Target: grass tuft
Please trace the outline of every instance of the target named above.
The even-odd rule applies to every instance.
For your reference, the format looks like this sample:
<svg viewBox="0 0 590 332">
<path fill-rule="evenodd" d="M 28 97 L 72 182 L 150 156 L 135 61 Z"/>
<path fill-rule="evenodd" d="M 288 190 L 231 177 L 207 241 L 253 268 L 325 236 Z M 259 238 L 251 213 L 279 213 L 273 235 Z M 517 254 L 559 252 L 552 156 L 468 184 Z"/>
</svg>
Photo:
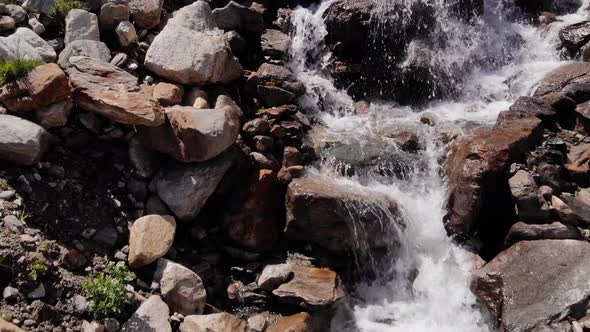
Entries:
<svg viewBox="0 0 590 332">
<path fill-rule="evenodd" d="M 44 62 L 37 60 L 30 60 L 17 57 L 7 61 L 0 58 L 0 85 L 3 85 L 11 81 L 13 81 L 25 75 L 32 70 Z"/>
</svg>

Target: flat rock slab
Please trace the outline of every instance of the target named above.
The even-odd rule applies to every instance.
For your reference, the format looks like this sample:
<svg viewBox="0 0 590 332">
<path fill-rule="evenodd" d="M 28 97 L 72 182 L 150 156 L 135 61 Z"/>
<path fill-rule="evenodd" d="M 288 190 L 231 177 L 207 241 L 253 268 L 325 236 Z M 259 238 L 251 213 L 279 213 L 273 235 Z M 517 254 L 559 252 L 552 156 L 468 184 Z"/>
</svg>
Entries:
<svg viewBox="0 0 590 332">
<path fill-rule="evenodd" d="M 590 296 L 590 283 L 587 278 L 590 273 L 590 243 L 576 240 L 541 240 L 537 241 L 521 241 L 501 253 L 475 273 L 471 288 L 497 319 L 505 331 L 512 332 L 531 331 L 535 325 L 557 323 L 569 316 L 579 319 L 585 316 Z"/>
</svg>

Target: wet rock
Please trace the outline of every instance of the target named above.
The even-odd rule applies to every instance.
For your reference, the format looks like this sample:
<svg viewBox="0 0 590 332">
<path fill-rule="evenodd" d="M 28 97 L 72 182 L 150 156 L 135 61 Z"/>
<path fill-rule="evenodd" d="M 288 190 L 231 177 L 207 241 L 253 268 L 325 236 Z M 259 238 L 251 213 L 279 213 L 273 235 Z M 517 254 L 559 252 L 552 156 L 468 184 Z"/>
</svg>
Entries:
<svg viewBox="0 0 590 332">
<path fill-rule="evenodd" d="M 130 228 L 129 253 L 128 259 L 130 267 L 135 268 L 139 268 L 150 264 L 165 255 L 171 247 L 173 242 L 176 228 L 176 222 L 172 216 L 162 215 L 147 215 L 136 220 Z"/>
<path fill-rule="evenodd" d="M 544 199 L 538 195 L 539 190 L 531 174 L 523 170 L 519 170 L 515 175 L 508 180 L 512 196 L 516 204 L 516 210 L 519 220 L 533 222 L 544 222 L 549 220 L 550 216 L 549 208 L 545 203 Z"/>
<path fill-rule="evenodd" d="M 297 148 L 293 147 L 285 147 L 284 151 L 283 152 L 283 158 L 282 165 L 285 167 L 289 167 L 298 165 L 302 165 L 303 161 L 303 157 L 301 153 Z"/>
<path fill-rule="evenodd" d="M 137 80 L 134 76 L 111 64 L 87 57 L 75 57 L 70 59 L 70 65 L 66 70 L 70 77 L 70 82 L 74 90 L 73 99 L 78 106 L 85 110 L 98 113 L 116 122 L 127 124 L 138 124 L 148 126 L 156 126 L 164 123 L 164 112 L 160 105 L 143 91 L 137 84 Z"/>
<path fill-rule="evenodd" d="M 251 151 L 250 156 L 253 160 L 256 166 L 260 169 L 269 169 L 274 171 L 278 171 L 280 169 L 280 165 L 276 159 L 270 154 L 265 154 L 258 152 L 252 152 Z"/>
<path fill-rule="evenodd" d="M 260 135 L 253 137 L 252 142 L 253 144 L 256 149 L 257 150 L 263 152 L 268 152 L 272 151 L 274 143 L 274 141 L 271 137 Z"/>
<path fill-rule="evenodd" d="M 153 97 L 163 106 L 171 106 L 176 105 L 181 103 L 183 98 L 183 90 L 182 86 L 177 85 L 168 83 L 159 83 L 154 87 Z"/>
<path fill-rule="evenodd" d="M 287 58 L 291 41 L 289 36 L 281 31 L 272 29 L 268 29 L 261 37 L 261 46 L 264 53 L 278 58 L 283 59 Z"/>
<path fill-rule="evenodd" d="M 105 62 L 109 62 L 111 60 L 111 56 L 109 48 L 103 42 L 91 40 L 76 40 L 69 43 L 63 51 L 59 54 L 58 63 L 60 66 L 65 68 L 69 66 L 70 59 L 73 57 L 82 56 L 87 57 Z"/>
<path fill-rule="evenodd" d="M 475 274 L 471 287 L 474 292 L 498 320 L 502 328 L 508 331 L 529 331 L 538 323 L 555 322 L 562 320 L 568 316 L 584 317 L 586 310 L 585 302 L 590 294 L 590 286 L 584 276 L 589 273 L 587 264 L 581 263 L 590 260 L 590 244 L 584 241 L 568 240 L 541 240 L 537 241 L 520 241 L 493 259 Z"/>
<path fill-rule="evenodd" d="M 45 129 L 29 121 L 10 115 L 0 115 L 0 159 L 11 161 L 17 164 L 32 165 L 40 161 L 49 145 L 50 135 Z"/>
<path fill-rule="evenodd" d="M 241 5 L 231 0 L 225 7 L 213 10 L 213 16 L 217 25 L 220 29 L 227 30 L 248 31 L 246 32 L 262 33 L 264 30 L 264 24 L 263 15 L 252 9 Z"/>
<path fill-rule="evenodd" d="M 190 5 L 182 8 L 169 20 L 162 32 L 154 39 L 147 52 L 145 60 L 145 67 L 158 75 L 183 84 L 192 84 L 196 85 L 218 83 L 228 83 L 242 76 L 242 69 L 238 61 L 233 55 L 222 31 L 216 28 L 212 12 L 208 5 L 203 1 L 198 1 Z"/>
<path fill-rule="evenodd" d="M 130 45 L 137 40 L 137 34 L 135 28 L 131 22 L 127 21 L 121 21 L 117 26 L 115 30 L 121 46 L 125 47 Z"/>
<path fill-rule="evenodd" d="M 267 83 L 271 83 L 276 86 L 284 89 L 293 93 L 297 96 L 301 95 L 305 92 L 305 88 L 303 84 L 297 80 L 295 76 L 288 68 L 268 63 L 265 63 L 261 65 L 256 73 L 261 82 Z"/>
<path fill-rule="evenodd" d="M 293 277 L 292 267 L 290 263 L 285 263 L 283 264 L 271 265 L 267 265 L 262 272 L 258 278 L 257 282 L 258 286 L 264 289 L 271 291 L 277 288 L 282 284 L 286 282 Z"/>
<path fill-rule="evenodd" d="M 133 20 L 138 27 L 146 29 L 150 29 L 156 27 L 160 22 L 160 18 L 164 2 L 163 0 L 129 0 L 130 15 Z"/>
<path fill-rule="evenodd" d="M 35 121 L 40 125 L 45 128 L 63 127 L 67 124 L 68 118 L 70 113 L 74 106 L 72 100 L 69 98 L 67 99 L 42 108 L 37 109 L 34 113 Z"/>
<path fill-rule="evenodd" d="M 509 246 L 519 241 L 528 240 L 555 239 L 572 239 L 581 240 L 583 238 L 580 232 L 576 227 L 558 222 L 547 224 L 535 225 L 518 222 L 511 227 L 505 241 L 506 245 Z"/>
<path fill-rule="evenodd" d="M 287 189 L 286 204 L 287 215 L 285 230 L 287 239 L 309 242 L 329 250 L 338 252 L 353 249 L 357 234 L 352 234 L 351 225 L 365 238 L 360 241 L 367 241 L 367 245 L 372 248 L 385 248 L 395 243 L 398 235 L 398 228 L 403 224 L 402 217 L 397 204 L 384 195 L 366 190 L 336 183 L 327 178 L 307 176 L 309 177 L 293 180 Z"/>
<path fill-rule="evenodd" d="M 100 36 L 98 18 L 95 14 L 89 12 L 81 9 L 72 9 L 67 15 L 65 19 L 65 33 L 64 42 L 66 46 L 76 40 L 87 40 L 100 41 Z"/>
<path fill-rule="evenodd" d="M 261 118 L 257 118 L 245 123 L 242 128 L 242 131 L 245 137 L 251 138 L 258 135 L 263 135 L 267 133 L 270 129 L 270 123 L 265 119 Z"/>
<path fill-rule="evenodd" d="M 217 314 L 201 315 L 192 315 L 185 317 L 184 321 L 180 326 L 180 332 L 199 332 L 204 331 L 227 332 L 246 332 L 246 323 L 235 316 L 227 313 L 215 313 Z"/>
<path fill-rule="evenodd" d="M 221 95 L 219 99 L 228 99 L 227 103 L 217 103 L 221 106 L 216 109 L 200 109 L 184 106 L 176 106 L 166 109 L 167 124 L 162 126 L 143 130 L 142 135 L 145 144 L 156 150 L 167 154 L 180 161 L 188 162 L 205 161 L 214 158 L 230 147 L 238 137 L 240 125 L 239 116 L 241 111 L 237 105 L 227 97 Z"/>
<path fill-rule="evenodd" d="M 513 112 L 529 113 L 538 117 L 542 119 L 551 117 L 556 114 L 556 110 L 548 104 L 541 98 L 533 97 L 521 96 L 510 106 L 509 110 Z"/>
<path fill-rule="evenodd" d="M 297 314 L 289 316 L 285 316 L 278 319 L 268 327 L 267 332 L 281 332 L 285 331 L 298 332 L 309 332 L 314 330 L 312 323 L 312 318 L 310 314 L 305 312 L 302 312 Z"/>
<path fill-rule="evenodd" d="M 273 86 L 259 85 L 257 89 L 258 94 L 266 107 L 273 107 L 288 104 L 295 98 L 295 94 L 291 93 L 291 92 L 281 88 Z"/>
<path fill-rule="evenodd" d="M 559 37 L 563 45 L 572 55 L 579 51 L 580 48 L 590 41 L 590 21 L 584 21 L 570 25 L 569 25 L 561 29 L 559 33 Z"/>
<path fill-rule="evenodd" d="M 160 258 L 157 265 L 157 269 L 154 274 L 154 280 L 159 281 L 162 296 L 172 311 L 187 315 L 198 314 L 202 313 L 206 302 L 206 291 L 200 277 L 196 273 L 181 265 L 165 259 Z"/>
<path fill-rule="evenodd" d="M 168 306 L 164 303 L 160 297 L 156 295 L 152 295 L 147 300 L 143 302 L 137 310 L 123 326 L 121 330 L 125 332 L 140 331 L 146 331 L 171 332 L 172 330 L 169 320 L 169 314 L 170 314 Z"/>
<path fill-rule="evenodd" d="M 568 90 L 575 91 L 577 86 L 584 86 L 590 84 L 590 63 L 586 62 L 573 62 L 561 66 L 547 74 L 541 82 L 534 94 L 535 97 L 541 98 L 558 110 L 560 104 L 566 103 L 568 99 L 574 100 L 575 103 L 581 103 L 590 99 L 590 94 L 579 94 L 571 93 L 568 95 Z"/>
<path fill-rule="evenodd" d="M 30 111 L 47 106 L 66 99 L 70 94 L 70 88 L 67 77 L 63 71 L 55 64 L 45 64 L 36 68 L 23 77 L 0 87 L 0 102 L 11 112 L 23 112 Z"/>
</svg>

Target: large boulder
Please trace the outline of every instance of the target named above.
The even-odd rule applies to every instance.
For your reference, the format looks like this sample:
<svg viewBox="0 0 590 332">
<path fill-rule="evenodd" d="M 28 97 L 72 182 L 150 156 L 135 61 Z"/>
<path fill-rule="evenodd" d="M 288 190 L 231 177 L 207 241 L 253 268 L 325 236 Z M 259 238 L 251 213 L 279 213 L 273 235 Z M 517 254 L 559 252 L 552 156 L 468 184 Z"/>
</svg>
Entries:
<svg viewBox="0 0 590 332">
<path fill-rule="evenodd" d="M 128 4 L 130 12 L 131 18 L 134 20 L 135 24 L 141 28 L 150 29 L 156 26 L 160 23 L 160 18 L 164 2 L 164 0 L 129 0 Z"/>
<path fill-rule="evenodd" d="M 582 47 L 590 41 L 590 21 L 584 21 L 570 25 L 569 25 L 561 29 L 559 33 L 559 37 L 561 41 L 563 46 L 572 54 L 577 53 L 580 49 Z"/>
<path fill-rule="evenodd" d="M 516 212 L 519 220 L 523 221 L 543 223 L 549 221 L 550 217 L 550 210 L 543 197 L 539 193 L 539 189 L 531 173 L 520 169 L 515 175 L 511 177 L 508 181 L 511 193 L 516 205 Z"/>
<path fill-rule="evenodd" d="M 154 274 L 154 279 L 159 283 L 162 296 L 172 311 L 185 315 L 202 314 L 206 301 L 206 291 L 201 279 L 196 273 L 181 265 L 165 259 L 160 258 L 157 264 L 157 268 Z"/>
<path fill-rule="evenodd" d="M 478 231 L 485 243 L 494 246 L 501 245 L 502 241 L 514 219 L 514 210 L 507 177 L 508 169 L 511 164 L 524 158 L 524 154 L 530 149 L 541 139 L 542 131 L 541 120 L 535 116 L 528 113 L 508 111 L 500 114 L 497 123 L 491 128 L 484 128 L 476 130 L 470 135 L 456 142 L 450 154 L 447 164 L 447 172 L 449 184 L 448 215 L 446 219 L 446 226 L 448 231 L 457 235 L 468 238 Z"/>
<path fill-rule="evenodd" d="M 67 15 L 65 19 L 65 33 L 64 42 L 66 46 L 70 43 L 76 40 L 87 40 L 100 41 L 100 33 L 98 19 L 97 15 L 81 9 L 72 9 Z"/>
<path fill-rule="evenodd" d="M 153 179 L 153 184 L 160 198 L 165 202 L 176 217 L 183 221 L 190 221 L 196 217 L 209 197 L 215 190 L 224 175 L 233 164 L 234 159 L 234 155 L 233 151 L 227 151 L 216 158 L 205 162 L 186 164 L 175 163 L 169 167 L 163 167 Z"/>
<path fill-rule="evenodd" d="M 44 62 L 48 63 L 52 62 L 56 59 L 57 55 L 55 51 L 51 46 L 51 45 L 32 30 L 24 27 L 20 27 L 13 33 L 11 38 L 16 38 L 17 45 L 16 43 L 17 50 L 22 43 L 26 43 L 32 46 L 37 52 Z"/>
<path fill-rule="evenodd" d="M 229 97 L 221 96 L 216 109 L 201 109 L 185 106 L 176 106 L 166 109 L 167 124 L 161 126 L 142 130 L 142 135 L 145 144 L 156 150 L 167 154 L 180 161 L 189 162 L 206 161 L 218 156 L 235 142 L 239 135 L 240 123 L 239 117 L 241 110 Z"/>
<path fill-rule="evenodd" d="M 125 332 L 142 331 L 172 332 L 172 329 L 169 320 L 170 311 L 167 305 L 162 300 L 159 296 L 153 295 L 144 301 L 136 311 L 122 327 L 121 331 Z"/>
<path fill-rule="evenodd" d="M 217 28 L 209 5 L 203 1 L 197 1 L 192 4 L 182 8 L 168 22 L 163 30 L 154 40 L 147 52 L 145 60 L 145 67 L 158 75 L 183 84 L 192 84 L 199 85 L 204 84 L 227 83 L 239 78 L 242 74 L 242 69 L 237 59 L 233 56 L 228 43 L 222 31 Z"/>
<path fill-rule="evenodd" d="M 111 55 L 110 50 L 106 44 L 100 41 L 90 40 L 75 40 L 70 42 L 59 55 L 57 63 L 64 68 L 68 66 L 70 58 L 77 56 L 83 56 L 95 59 L 106 62 L 109 62 L 111 59 Z"/>
<path fill-rule="evenodd" d="M 590 100 L 590 95 L 587 86 L 590 81 L 590 63 L 586 62 L 572 62 L 561 66 L 547 74 L 540 83 L 537 89 L 534 93 L 534 97 L 539 97 L 558 109 L 560 105 L 565 104 L 564 98 L 567 98 L 578 104 Z"/>
<path fill-rule="evenodd" d="M 176 222 L 172 216 L 148 215 L 137 219 L 130 228 L 129 251 L 129 258 L 128 256 L 129 265 L 133 268 L 139 268 L 149 264 L 164 256 L 172 246 L 176 229 Z"/>
<path fill-rule="evenodd" d="M 521 241 L 500 254 L 474 274 L 472 285 L 472 290 L 498 320 L 504 331 L 531 331 L 537 326 L 538 328 L 570 318 L 579 319 L 586 315 L 590 293 L 590 284 L 587 277 L 590 272 L 590 267 L 587 263 L 590 259 L 590 242 L 572 240 L 541 240 L 537 241 Z"/>
<path fill-rule="evenodd" d="M 76 104 L 83 109 L 91 112 L 95 112 L 116 122 L 135 125 L 156 126 L 161 125 L 164 121 L 164 110 L 155 100 L 138 86 L 136 77 L 115 66 L 105 62 L 87 57 L 74 57 L 70 59 L 70 64 L 66 70 L 70 77 L 70 82 L 74 90 L 73 97 Z"/>
<path fill-rule="evenodd" d="M 318 176 L 310 176 L 293 180 L 288 187 L 286 198 L 286 222 L 285 231 L 288 239 L 307 242 L 329 250 L 337 252 L 355 249 L 355 244 L 358 240 L 365 241 L 370 248 L 386 248 L 396 244 L 400 228 L 403 223 L 401 213 L 397 204 L 386 196 L 366 189 L 336 183 L 331 179 Z M 362 239 L 356 239 L 357 234 L 364 234 L 366 238 Z M 353 234 L 353 229 L 359 230 Z"/>
<path fill-rule="evenodd" d="M 225 7 L 213 10 L 213 16 L 217 25 L 221 29 L 226 30 L 249 31 L 247 32 L 262 33 L 264 30 L 264 20 L 262 14 L 253 9 L 241 5 L 231 0 Z"/>
<path fill-rule="evenodd" d="M 518 222 L 512 226 L 505 240 L 505 245 L 511 245 L 519 241 L 528 240 L 555 239 L 571 239 L 582 240 L 583 238 L 577 227 L 559 222 L 555 222 L 550 224 L 527 224 L 522 222 Z"/>
<path fill-rule="evenodd" d="M 46 64 L 35 68 L 25 76 L 0 87 L 0 102 L 11 112 L 23 112 L 32 111 L 66 99 L 71 94 L 71 89 L 67 77 L 61 68 L 55 64 Z"/>
<path fill-rule="evenodd" d="M 50 134 L 44 129 L 38 125 L 23 119 L 9 115 L 0 115 L 0 159 L 7 160 L 18 164 L 31 165 L 40 161 L 49 144 Z"/>
<path fill-rule="evenodd" d="M 247 323 L 241 320 L 237 317 L 228 313 L 222 312 L 223 313 L 218 313 L 206 315 L 192 315 L 185 317 L 184 321 L 180 326 L 180 332 L 202 332 L 206 331 L 217 332 L 246 332 Z"/>
</svg>

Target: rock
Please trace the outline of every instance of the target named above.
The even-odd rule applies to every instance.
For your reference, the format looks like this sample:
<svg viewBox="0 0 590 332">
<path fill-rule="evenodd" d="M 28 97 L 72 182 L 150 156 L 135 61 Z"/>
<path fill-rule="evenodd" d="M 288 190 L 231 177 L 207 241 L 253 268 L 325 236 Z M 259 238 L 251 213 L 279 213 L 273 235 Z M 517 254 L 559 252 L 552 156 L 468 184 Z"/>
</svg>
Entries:
<svg viewBox="0 0 590 332">
<path fill-rule="evenodd" d="M 272 29 L 268 29 L 261 37 L 261 45 L 263 52 L 271 56 L 279 57 L 279 59 L 283 59 L 287 58 L 291 41 L 289 36 L 281 31 Z"/>
<path fill-rule="evenodd" d="M 228 233 L 229 238 L 240 245 L 244 247 L 258 251 L 268 250 L 274 245 L 279 238 L 281 224 L 279 221 L 281 218 L 283 203 L 282 198 L 282 190 L 275 173 L 271 170 L 267 169 L 263 169 L 255 172 L 249 179 L 246 186 L 237 193 L 234 201 L 238 202 L 235 207 L 227 206 L 224 218 L 224 226 Z"/>
<path fill-rule="evenodd" d="M 73 99 L 78 106 L 85 110 L 98 113 L 116 122 L 135 125 L 158 126 L 164 122 L 164 112 L 160 105 L 142 90 L 138 85 L 135 77 L 121 69 L 108 63 L 87 57 L 72 57 L 70 61 L 70 65 L 66 70 L 70 77 L 70 82 L 74 90 Z"/>
<path fill-rule="evenodd" d="M 17 24 L 23 23 L 26 19 L 27 17 L 27 13 L 21 6 L 14 4 L 7 4 L 6 3 L 5 8 L 7 10 L 7 14 L 8 14 L 14 19 Z"/>
<path fill-rule="evenodd" d="M 137 40 L 137 34 L 135 28 L 131 22 L 127 21 L 121 21 L 117 26 L 115 30 L 119 40 L 119 43 L 124 47 L 128 46 Z"/>
<path fill-rule="evenodd" d="M 68 120 L 69 115 L 74 106 L 72 101 L 69 97 L 68 99 L 58 102 L 42 108 L 37 109 L 34 113 L 35 121 L 40 125 L 45 128 L 62 127 L 66 125 Z"/>
<path fill-rule="evenodd" d="M 107 31 L 115 29 L 121 22 L 125 21 L 129 21 L 130 15 L 130 10 L 127 3 L 127 0 L 107 0 L 102 2 L 99 19 L 100 25 L 101 30 Z"/>
<path fill-rule="evenodd" d="M 518 222 L 511 227 L 505 241 L 506 245 L 509 246 L 519 241 L 528 240 L 555 239 L 572 239 L 581 240 L 583 238 L 580 232 L 576 227 L 558 222 L 556 222 L 549 224 L 534 225 Z"/>
<path fill-rule="evenodd" d="M 273 107 L 288 104 L 293 101 L 296 96 L 292 93 L 284 89 L 277 87 L 273 86 L 259 85 L 257 89 L 258 94 L 263 102 L 264 105 L 268 107 Z"/>
<path fill-rule="evenodd" d="M 41 127 L 29 121 L 10 115 L 0 115 L 0 159 L 7 160 L 18 164 L 29 165 L 33 165 L 40 161 L 49 144 L 49 140 L 50 134 Z"/>
<path fill-rule="evenodd" d="M 168 306 L 162 300 L 159 296 L 153 295 L 143 302 L 137 310 L 123 326 L 121 331 L 125 332 L 142 331 L 172 332 L 172 328 L 168 320 L 170 314 Z"/>
<path fill-rule="evenodd" d="M 262 33 L 264 30 L 264 24 L 263 15 L 252 9 L 241 5 L 231 0 L 225 7 L 213 10 L 213 16 L 217 25 L 220 29 L 227 30 L 248 31 L 246 32 Z"/>
<path fill-rule="evenodd" d="M 104 42 L 89 40 L 76 40 L 67 45 L 65 49 L 59 54 L 58 63 L 60 66 L 65 68 L 69 66 L 69 62 L 70 58 L 77 56 L 83 56 L 95 59 L 106 62 L 109 62 L 111 59 L 110 51 Z"/>
<path fill-rule="evenodd" d="M 581 86 L 586 86 L 590 81 L 590 63 L 586 62 L 573 62 L 561 66 L 547 74 L 541 82 L 534 94 L 535 97 L 540 97 L 556 109 L 568 99 L 573 99 L 575 103 L 581 103 L 590 99 L 590 94 L 568 93 L 568 90 L 574 92 Z"/>
<path fill-rule="evenodd" d="M 39 37 L 39 35 L 29 28 L 21 27 L 16 30 L 12 36 L 13 38 L 17 38 L 19 44 L 26 43 L 30 45 L 35 49 L 42 59 L 43 61 L 48 63 L 55 61 L 57 56 L 55 51 L 43 38 Z"/>
<path fill-rule="evenodd" d="M 243 37 L 236 31 L 229 31 L 224 34 L 229 44 L 233 54 L 238 55 L 238 56 L 247 53 L 248 49 L 248 44 L 247 40 Z"/>
<path fill-rule="evenodd" d="M 303 161 L 303 159 L 302 155 L 298 149 L 297 148 L 288 146 L 284 148 L 282 166 L 287 167 L 293 166 L 302 165 Z"/>
<path fill-rule="evenodd" d="M 81 252 L 73 248 L 67 248 L 63 247 L 60 256 L 60 263 L 67 269 L 73 271 L 79 270 L 87 264 L 87 260 Z"/>
<path fill-rule="evenodd" d="M 555 215 L 563 222 L 570 225 L 578 225 L 578 220 L 574 213 L 568 205 L 556 196 L 551 196 L 551 207 L 554 215 Z"/>
<path fill-rule="evenodd" d="M 154 87 L 153 97 L 163 106 L 171 106 L 179 104 L 182 102 L 183 94 L 183 90 L 182 86 L 177 85 L 168 83 L 159 83 Z"/>
<path fill-rule="evenodd" d="M 71 298 L 71 302 L 73 306 L 74 310 L 75 313 L 81 315 L 85 313 L 89 306 L 89 302 L 88 302 L 87 298 L 81 295 L 75 295 Z"/>
<path fill-rule="evenodd" d="M 12 18 L 9 16 L 0 16 L 0 32 L 10 31 L 11 30 L 15 28 L 16 24 L 16 23 L 13 18 Z"/>
<path fill-rule="evenodd" d="M 550 118 L 556 114 L 556 110 L 548 104 L 541 98 L 533 97 L 521 96 L 510 106 L 509 110 L 513 112 L 529 113 L 538 117 L 542 119 L 546 118 Z"/>
<path fill-rule="evenodd" d="M 227 313 L 215 313 L 217 314 L 201 315 L 193 315 L 185 317 L 184 321 L 180 326 L 180 332 L 199 332 L 203 331 L 220 332 L 246 332 L 246 323 L 235 316 Z"/>
<path fill-rule="evenodd" d="M 31 17 L 28 21 L 28 25 L 30 26 L 32 31 L 38 35 L 40 35 L 44 33 L 45 31 L 45 26 L 35 17 Z M 55 51 L 55 49 L 51 48 Z"/>
<path fill-rule="evenodd" d="M 281 332 L 285 331 L 296 332 L 309 332 L 314 331 L 312 324 L 312 318 L 310 314 L 305 312 L 302 312 L 297 314 L 289 316 L 285 316 L 278 319 L 273 323 L 269 326 L 266 332 Z"/>
<path fill-rule="evenodd" d="M 579 49 L 590 41 L 590 21 L 584 21 L 569 25 L 561 29 L 559 33 L 559 37 L 561 41 L 563 46 L 572 54 L 578 53 Z"/>
<path fill-rule="evenodd" d="M 250 156 L 259 169 L 267 169 L 275 171 L 277 171 L 281 168 L 277 160 L 270 154 L 265 154 L 258 152 L 252 152 L 251 151 Z"/>
<path fill-rule="evenodd" d="M 124 66 L 128 59 L 128 56 L 124 53 L 117 53 L 110 61 L 110 63 L 116 66 L 121 68 Z"/>
<path fill-rule="evenodd" d="M 543 198 L 539 196 L 539 189 L 534 180 L 531 174 L 523 170 L 519 170 L 515 175 L 508 180 L 512 196 L 516 204 L 516 209 L 519 220 L 531 222 L 547 222 L 550 218 L 550 211 Z"/>
<path fill-rule="evenodd" d="M 65 19 L 65 33 L 64 42 L 66 46 L 72 42 L 78 40 L 90 40 L 100 42 L 100 36 L 98 20 L 96 15 L 87 11 L 80 9 L 72 9 L 67 15 Z"/>
<path fill-rule="evenodd" d="M 590 173 L 590 144 L 581 144 L 570 147 L 567 156 L 568 161 L 565 165 L 565 168 L 569 171 L 573 178 L 581 179 L 585 179 Z"/>
<path fill-rule="evenodd" d="M 271 291 L 277 288 L 282 284 L 286 282 L 293 277 L 292 267 L 290 263 L 285 263 L 283 264 L 271 265 L 267 265 L 262 272 L 258 278 L 257 282 L 258 286 L 264 289 Z"/>
<path fill-rule="evenodd" d="M 52 12 L 55 2 L 55 0 L 25 0 L 22 5 L 22 7 L 28 11 L 37 13 L 41 13 L 46 15 L 49 16 Z"/>
<path fill-rule="evenodd" d="M 581 305 L 590 295 L 590 285 L 586 280 L 590 267 L 583 263 L 590 259 L 590 243 L 573 240 L 541 240 L 537 241 L 520 241 L 497 256 L 474 275 L 471 287 L 473 291 L 499 321 L 501 328 L 507 331 L 530 331 L 538 323 L 557 322 L 567 317 L 584 317 L 587 305 Z"/>
<path fill-rule="evenodd" d="M 129 0 L 129 6 L 131 18 L 132 18 L 137 26 L 144 29 L 151 29 L 157 26 L 160 22 L 160 18 L 164 2 L 164 0 Z"/>
<path fill-rule="evenodd" d="M 254 119 L 245 123 L 242 128 L 243 135 L 248 138 L 251 138 L 258 135 L 263 135 L 269 132 L 270 128 L 270 124 L 267 119 L 259 118 Z"/>
<path fill-rule="evenodd" d="M 542 132 L 541 120 L 529 114 L 509 111 L 501 113 L 494 127 L 490 129 L 478 129 L 468 136 L 455 142 L 447 164 L 447 171 L 449 182 L 448 216 L 445 226 L 449 232 L 465 236 L 471 236 L 475 231 L 479 230 L 483 240 L 488 244 L 500 245 L 511 224 L 501 224 L 500 219 L 506 223 L 513 219 L 513 209 L 508 186 L 498 186 L 499 183 L 508 184 L 507 171 L 512 163 L 524 157 L 525 152 L 540 140 Z"/>
<path fill-rule="evenodd" d="M 12 34 L 6 37 L 0 37 L 0 58 L 7 60 L 12 59 L 17 57 L 29 60 L 43 61 L 43 59 L 35 47 L 31 45 L 24 39 L 18 35 Z"/>
<path fill-rule="evenodd" d="M 371 248 L 386 248 L 398 242 L 398 229 L 403 224 L 402 217 L 397 204 L 384 195 L 367 190 L 363 190 L 336 183 L 330 179 L 317 176 L 309 176 L 305 178 L 293 180 L 288 188 L 286 198 L 286 207 L 287 213 L 285 231 L 287 239 L 309 242 L 326 249 L 337 252 L 355 249 L 355 243 L 360 240 L 352 232 L 352 228 L 356 229 L 356 233 L 365 235 L 362 240 Z"/>
<path fill-rule="evenodd" d="M 153 183 L 159 196 L 168 206 L 178 219 L 185 221 L 190 221 L 196 217 L 209 197 L 214 191 L 224 175 L 233 164 L 234 155 L 231 151 L 227 151 L 218 157 L 210 161 L 192 164 L 175 164 L 170 167 L 163 167 L 154 178 Z"/>
<path fill-rule="evenodd" d="M 572 216 L 580 223 L 586 227 L 590 225 L 590 191 L 586 189 L 581 189 L 575 197 L 567 196 L 562 196 L 565 202 L 572 212 Z"/>
<path fill-rule="evenodd" d="M 176 222 L 172 216 L 164 215 L 147 215 L 136 220 L 130 228 L 129 253 L 128 259 L 130 267 L 135 268 L 139 268 L 150 264 L 165 255 L 173 244 L 176 227 Z"/>
<path fill-rule="evenodd" d="M 279 302 L 296 305 L 302 308 L 312 310 L 324 309 L 332 306 L 342 300 L 345 296 L 345 291 L 338 275 L 333 271 L 327 268 L 320 268 L 301 266 L 293 266 L 292 270 L 293 274 L 293 278 L 286 283 L 282 284 L 272 292 L 277 298 Z"/>
<path fill-rule="evenodd" d="M 67 77 L 63 71 L 55 64 L 45 64 L 34 69 L 25 76 L 0 87 L 0 102 L 11 112 L 23 112 L 38 109 L 66 99 L 70 94 L 70 88 Z"/>
<path fill-rule="evenodd" d="M 110 226 L 106 226 L 98 230 L 93 237 L 93 241 L 94 241 L 108 248 L 114 248 L 117 244 L 119 240 L 119 235 L 117 231 L 114 227 Z"/>
<path fill-rule="evenodd" d="M 129 142 L 128 151 L 130 163 L 134 166 L 136 171 L 139 176 L 146 178 L 151 177 L 157 170 L 157 166 L 156 162 L 157 158 L 157 152 L 151 150 L 145 147 L 137 136 L 134 136 Z"/>
<path fill-rule="evenodd" d="M 205 1 L 197 1 L 190 5 L 182 8 L 168 22 L 162 32 L 158 34 L 148 49 L 145 60 L 145 67 L 156 74 L 179 83 L 196 85 L 222 83 L 228 83 L 242 76 L 242 69 L 238 61 L 233 55 L 222 31 L 216 28 L 211 10 Z"/>
<path fill-rule="evenodd" d="M 253 137 L 252 142 L 256 150 L 263 152 L 271 152 L 273 148 L 274 144 L 274 140 L 271 137 L 259 135 L 257 136 Z"/>
<path fill-rule="evenodd" d="M 46 292 L 45 287 L 43 283 L 40 283 L 38 286 L 29 293 L 27 295 L 28 298 L 32 300 L 35 300 L 43 298 L 46 296 Z"/>
<path fill-rule="evenodd" d="M 148 128 L 142 131 L 142 135 L 145 144 L 156 150 L 167 154 L 180 161 L 188 162 L 203 161 L 209 160 L 219 155 L 235 142 L 239 133 L 239 108 L 233 102 L 231 106 L 220 109 L 199 109 L 183 106 L 176 106 L 166 109 L 166 115 L 169 124 L 154 128 Z"/>
<path fill-rule="evenodd" d="M 154 274 L 154 280 L 160 283 L 161 294 L 172 311 L 185 315 L 199 314 L 202 313 L 206 302 L 206 291 L 200 277 L 196 273 L 181 265 L 165 259 L 161 258 L 158 261 L 157 268 Z"/>
<path fill-rule="evenodd" d="M 271 83 L 276 86 L 280 87 L 293 93 L 297 96 L 299 96 L 305 93 L 305 87 L 302 83 L 297 80 L 295 76 L 288 68 L 281 66 L 275 65 L 268 63 L 264 63 L 258 68 L 257 75 L 261 81 L 267 83 Z"/>
<path fill-rule="evenodd" d="M 198 87 L 193 87 L 189 89 L 184 98 L 184 105 L 189 106 L 200 109 L 206 109 L 210 108 L 208 101 L 208 97 L 205 91 Z"/>
<path fill-rule="evenodd" d="M 20 295 L 17 289 L 12 287 L 5 287 L 2 294 L 3 294 L 3 298 L 8 302 L 14 302 L 19 300 Z"/>
<path fill-rule="evenodd" d="M 24 330 L 13 324 L 6 321 L 1 318 L 0 319 L 0 330 L 3 332 L 25 332 Z"/>
<path fill-rule="evenodd" d="M 85 320 L 85 321 L 82 322 L 82 327 L 81 325 L 82 331 L 83 332 L 104 332 L 104 326 L 101 324 L 97 322 L 89 322 Z"/>
<path fill-rule="evenodd" d="M 16 216 L 12 215 L 7 215 L 1 220 L 4 222 L 4 226 L 12 232 L 18 234 L 23 234 L 24 232 L 25 227 L 24 223 L 19 220 Z"/>
</svg>

